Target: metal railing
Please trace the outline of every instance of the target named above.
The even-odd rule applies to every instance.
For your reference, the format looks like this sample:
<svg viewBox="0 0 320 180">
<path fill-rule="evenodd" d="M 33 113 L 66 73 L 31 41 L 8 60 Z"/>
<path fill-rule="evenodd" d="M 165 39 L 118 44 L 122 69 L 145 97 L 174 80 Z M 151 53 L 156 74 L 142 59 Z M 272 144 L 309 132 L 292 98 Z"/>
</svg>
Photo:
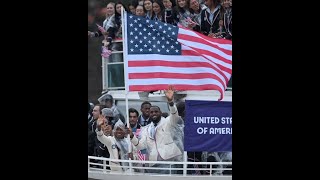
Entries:
<svg viewBox="0 0 320 180">
<path fill-rule="evenodd" d="M 129 160 L 121 160 L 92 156 L 88 156 L 88 174 L 93 173 L 112 174 L 117 173 L 115 174 L 132 175 L 150 175 L 173 176 L 225 176 L 232 177 L 232 175 L 224 175 L 222 171 L 232 171 L 232 168 L 222 167 L 225 165 L 232 165 L 232 162 L 187 162 L 165 161 L 151 161 Z M 112 171 L 111 168 L 116 166 L 117 168 L 121 167 L 122 171 Z M 149 172 L 153 170 L 162 171 L 162 172 L 167 171 L 164 175 L 163 173 Z M 148 163 L 149 164 L 156 164 L 160 166 L 154 167 L 149 167 Z M 119 165 L 110 165 L 109 162 L 111 161 Z M 161 165 L 165 165 L 165 167 L 161 167 Z M 212 167 L 214 166 L 221 166 L 219 167 Z M 123 165 L 126 163 L 127 165 Z M 197 166 L 201 166 L 197 168 Z"/>
</svg>

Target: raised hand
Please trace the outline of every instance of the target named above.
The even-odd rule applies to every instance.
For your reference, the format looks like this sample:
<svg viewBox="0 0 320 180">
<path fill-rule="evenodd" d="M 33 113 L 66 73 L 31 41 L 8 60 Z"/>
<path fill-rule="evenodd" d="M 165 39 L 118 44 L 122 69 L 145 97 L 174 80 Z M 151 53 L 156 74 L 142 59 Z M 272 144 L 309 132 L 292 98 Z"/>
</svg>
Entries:
<svg viewBox="0 0 320 180">
<path fill-rule="evenodd" d="M 172 102 L 173 101 L 174 89 L 173 85 L 169 85 L 168 90 L 165 90 L 165 92 L 168 102 Z"/>
<path fill-rule="evenodd" d="M 99 117 L 99 119 L 98 117 L 96 124 L 97 122 L 97 127 L 99 131 L 101 130 L 101 126 L 104 125 L 106 120 L 105 117 L 104 118 L 101 114 Z"/>
</svg>

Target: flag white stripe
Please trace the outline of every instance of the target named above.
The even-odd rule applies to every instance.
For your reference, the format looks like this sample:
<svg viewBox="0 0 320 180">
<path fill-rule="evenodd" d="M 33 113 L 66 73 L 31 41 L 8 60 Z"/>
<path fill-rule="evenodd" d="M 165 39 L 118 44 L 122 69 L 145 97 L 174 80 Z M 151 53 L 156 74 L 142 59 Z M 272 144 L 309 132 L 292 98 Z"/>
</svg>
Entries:
<svg viewBox="0 0 320 180">
<path fill-rule="evenodd" d="M 210 64 L 219 69 L 228 77 L 229 77 L 228 74 L 231 74 L 227 72 L 218 67 L 217 64 L 221 65 L 219 66 L 224 66 L 224 67 L 229 69 L 232 70 L 232 63 L 230 60 L 230 64 L 219 60 L 219 59 L 213 57 L 208 55 L 203 54 L 203 56 L 212 61 L 207 61 L 211 63 Z M 195 50 L 187 46 L 183 45 L 181 47 L 182 50 L 189 50 L 197 52 Z M 188 56 L 183 56 L 186 57 Z M 199 57 L 201 57 L 200 55 Z M 204 57 L 203 59 L 205 59 Z"/>
<path fill-rule="evenodd" d="M 190 74 L 201 73 L 208 73 L 215 74 L 223 79 L 221 75 L 215 70 L 211 68 L 201 67 L 194 67 L 190 68 L 184 67 L 176 67 L 158 66 L 152 66 L 151 68 L 146 66 L 144 67 L 128 67 L 128 73 L 157 73 L 155 72 L 174 73 Z"/>
<path fill-rule="evenodd" d="M 216 64 L 220 64 L 220 65 L 230 69 L 231 71 L 232 69 L 232 65 L 224 63 L 225 62 L 220 62 L 222 63 L 218 63 Z M 209 59 L 213 61 L 217 60 L 211 56 L 207 55 L 202 55 Z M 228 78 L 227 74 L 230 74 L 228 72 L 221 70 Z"/>
<path fill-rule="evenodd" d="M 204 73 L 208 73 L 216 75 L 224 84 L 226 87 L 226 84 L 223 76 L 215 70 L 211 68 L 199 67 L 186 68 L 174 67 L 156 66 L 152 66 L 152 68 L 142 67 L 128 67 L 128 72 L 129 74 L 138 73 L 161 73 L 176 73 L 187 74 Z M 230 79 L 231 75 L 229 74 L 227 74 L 226 78 Z M 132 80 L 131 78 L 130 81 Z M 182 80 L 181 78 L 180 81 Z"/>
<path fill-rule="evenodd" d="M 128 73 L 153 73 L 157 72 L 174 73 L 192 74 L 197 73 L 209 73 L 214 74 L 220 78 L 223 82 L 225 81 L 223 77 L 219 72 L 214 69 L 206 67 L 177 67 L 159 66 L 145 66 L 143 67 L 128 67 Z M 227 72 L 221 70 L 222 73 L 229 79 L 231 76 L 231 74 Z M 216 66 L 215 64 L 212 65 Z M 221 68 L 216 67 L 219 69 Z M 200 69 L 200 72 L 196 72 L 199 71 Z"/>
<path fill-rule="evenodd" d="M 178 33 L 192 36 L 199 38 L 206 41 L 207 42 L 211 43 L 212 44 L 216 45 L 221 48 L 232 51 L 232 45 L 230 44 L 221 44 L 206 40 L 198 35 L 196 33 L 189 30 L 186 30 L 182 28 L 179 28 Z"/>
<path fill-rule="evenodd" d="M 199 56 L 190 56 L 192 55 L 184 56 L 179 56 L 165 55 L 154 54 L 150 54 L 151 57 L 152 55 L 152 59 L 148 56 L 150 55 L 128 55 L 129 59 L 128 61 L 131 62 L 140 61 L 138 60 L 145 61 L 143 60 L 150 61 L 154 61 L 161 60 L 171 62 L 205 62 L 209 63 L 215 67 L 219 69 L 221 69 L 213 62 L 220 61 L 210 56 L 205 55 L 203 55 L 209 59 L 208 57 L 210 57 L 210 60 L 214 61 L 212 62 L 203 57 Z M 232 69 L 232 65 L 221 61 L 222 62 L 217 63 L 231 70 Z"/>
<path fill-rule="evenodd" d="M 220 65 L 225 67 L 231 70 L 232 68 L 232 61 L 229 62 L 231 63 L 227 63 L 211 56 L 209 55 L 201 54 L 212 61 L 209 61 L 207 59 L 207 61 L 212 63 L 213 64 L 215 63 Z M 190 50 L 196 52 L 195 50 L 187 46 L 183 45 L 182 46 L 182 50 Z M 218 67 L 218 66 L 215 65 L 215 67 L 219 68 Z M 214 63 L 210 62 L 213 61 Z M 199 56 L 199 57 L 203 58 L 200 56 Z M 185 57 L 187 56 L 182 56 Z M 194 57 L 193 55 L 192 57 Z M 204 57 L 203 59 L 205 59 Z"/>
<path fill-rule="evenodd" d="M 222 57 L 230 61 L 231 63 L 232 59 L 232 56 L 228 55 L 220 50 L 208 45 L 196 42 L 180 39 L 178 39 L 179 42 L 183 44 L 192 48 L 196 48 L 206 50 L 221 56 Z"/>
</svg>

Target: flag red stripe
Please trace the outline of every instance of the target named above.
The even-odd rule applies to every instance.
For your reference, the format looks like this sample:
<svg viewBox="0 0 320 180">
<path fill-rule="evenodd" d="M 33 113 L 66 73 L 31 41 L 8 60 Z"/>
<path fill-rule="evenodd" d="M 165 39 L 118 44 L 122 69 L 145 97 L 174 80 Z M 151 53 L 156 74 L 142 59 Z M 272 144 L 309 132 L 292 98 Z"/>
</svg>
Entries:
<svg viewBox="0 0 320 180">
<path fill-rule="evenodd" d="M 179 85 L 174 85 L 175 89 L 178 90 L 212 90 L 212 88 L 216 89 L 220 89 L 220 87 L 216 85 L 212 84 L 195 85 L 191 85 L 185 84 L 187 85 L 177 84 Z M 141 88 L 148 91 L 157 90 L 163 90 L 169 88 L 167 87 L 169 86 L 167 85 L 171 83 L 169 81 L 168 84 L 151 84 L 147 86 L 145 85 L 129 85 L 129 89 L 132 91 L 140 91 Z"/>
<path fill-rule="evenodd" d="M 217 75 L 209 73 L 202 73 L 188 74 L 174 73 L 170 73 L 160 72 L 156 73 L 152 72 L 153 73 L 129 73 L 129 79 L 141 79 L 158 78 L 167 78 L 184 79 L 196 79 L 209 78 L 213 78 L 218 80 L 219 78 Z"/>
<path fill-rule="evenodd" d="M 205 58 L 207 60 L 213 63 L 219 67 L 221 69 L 219 70 L 218 71 L 216 67 L 215 70 L 216 70 L 221 74 L 225 74 L 221 72 L 221 70 L 226 72 L 230 74 L 232 74 L 232 69 L 229 68 L 222 65 L 216 63 L 204 56 L 198 51 L 197 53 L 197 51 L 187 50 L 182 50 L 182 55 L 187 56 L 201 56 Z M 207 55 L 206 53 L 205 55 Z M 229 62 L 228 64 L 230 64 Z"/>
<path fill-rule="evenodd" d="M 143 79 L 162 78 L 166 78 L 185 79 L 197 79 L 210 78 L 214 79 L 218 81 L 222 84 L 224 88 L 226 88 L 225 84 L 217 75 L 209 73 L 200 73 L 190 74 L 172 73 L 167 73 L 161 72 L 157 73 L 151 72 L 153 73 L 129 73 L 128 79 Z M 227 80 L 226 82 L 228 82 Z"/>
<path fill-rule="evenodd" d="M 129 67 L 141 67 L 158 66 L 177 67 L 187 67 L 191 68 L 196 67 L 204 67 L 211 68 L 215 70 L 221 75 L 223 76 L 224 80 L 224 81 L 228 82 L 228 78 L 222 72 L 212 65 L 208 63 L 204 62 L 175 62 L 159 60 L 153 60 L 151 61 L 129 61 L 128 64 Z M 158 73 L 153 73 L 153 75 L 149 77 L 158 77 L 165 72 L 160 72 Z M 213 76 L 217 77 L 217 80 L 222 83 L 222 84 L 225 88 L 225 85 L 223 85 L 228 83 L 223 83 L 219 77 L 215 75 Z M 177 78 L 174 76 L 172 76 L 168 78 Z M 193 75 L 194 74 L 190 74 L 189 77 Z M 189 75 L 187 74 L 186 74 L 187 76 Z"/>
<path fill-rule="evenodd" d="M 139 160 L 144 161 L 145 161 L 145 155 L 141 153 L 140 149 L 137 154 L 138 154 L 138 156 Z"/>
<path fill-rule="evenodd" d="M 207 45 L 211 47 L 219 50 L 225 53 L 226 54 L 231 56 L 232 55 L 232 51 L 222 48 L 214 44 L 208 43 L 210 42 L 205 41 L 202 39 L 197 37 L 184 34 L 178 34 L 178 40 L 181 39 L 195 42 Z"/>
<path fill-rule="evenodd" d="M 228 78 L 225 75 L 221 70 L 222 68 L 222 70 L 231 74 L 231 70 L 222 66 L 221 65 L 221 69 L 217 68 L 209 63 L 205 62 L 176 62 L 160 60 L 151 60 L 153 61 L 147 60 L 136 60 L 132 61 L 128 61 L 128 67 L 138 67 L 157 66 L 178 67 L 186 67 L 190 68 L 197 67 L 204 67 L 211 68 L 216 71 L 221 75 L 222 75 L 225 81 L 228 82 Z M 191 51 L 190 54 L 191 55 L 197 55 L 196 52 Z"/>
<path fill-rule="evenodd" d="M 133 61 L 129 61 L 128 63 L 129 67 L 136 67 L 153 66 L 160 66 L 177 67 L 188 67 L 192 68 L 195 67 L 205 67 L 215 69 L 215 67 L 214 66 L 207 62 L 181 62 L 173 61 L 175 62 L 170 61 L 158 60 L 154 60 L 150 61 L 146 60 L 147 61 L 141 60 L 137 60 Z"/>
<path fill-rule="evenodd" d="M 221 44 L 232 45 L 232 41 L 230 40 L 219 38 L 213 38 L 200 33 L 195 31 L 191 31 L 193 32 L 200 36 L 200 37 L 209 41 L 214 41 L 216 43 Z M 178 27 L 189 31 L 190 31 L 192 30 L 182 27 Z"/>
<path fill-rule="evenodd" d="M 223 57 L 222 57 L 219 55 L 208 50 L 198 48 L 192 47 L 189 46 L 184 44 L 186 46 L 198 52 L 200 53 L 198 54 L 202 54 L 210 56 L 215 58 L 226 63 L 230 64 L 231 62 L 232 61 L 227 59 Z M 219 65 L 218 63 L 217 65 Z"/>
<path fill-rule="evenodd" d="M 139 160 L 144 160 L 144 158 L 139 152 L 138 154 Z"/>
</svg>

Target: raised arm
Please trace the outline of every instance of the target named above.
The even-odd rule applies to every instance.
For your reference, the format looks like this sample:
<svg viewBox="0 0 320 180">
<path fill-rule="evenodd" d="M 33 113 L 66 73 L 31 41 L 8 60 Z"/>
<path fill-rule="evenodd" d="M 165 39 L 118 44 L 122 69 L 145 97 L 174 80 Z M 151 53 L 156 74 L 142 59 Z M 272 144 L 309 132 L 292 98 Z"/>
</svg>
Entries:
<svg viewBox="0 0 320 180">
<path fill-rule="evenodd" d="M 102 126 L 105 126 L 105 119 L 101 117 L 99 117 L 99 119 L 97 121 L 97 126 L 96 130 L 97 138 L 100 142 L 109 147 L 111 147 L 112 143 L 111 138 L 110 140 L 111 136 L 108 136 L 104 135 L 104 133 L 102 129 Z"/>
<path fill-rule="evenodd" d="M 166 97 L 168 102 L 170 111 L 170 115 L 166 118 L 169 118 L 169 122 L 168 122 L 169 124 L 168 125 L 172 127 L 176 126 L 179 120 L 180 120 L 176 105 L 174 103 L 174 87 L 173 85 L 169 85 L 168 90 L 165 90 Z"/>
</svg>

